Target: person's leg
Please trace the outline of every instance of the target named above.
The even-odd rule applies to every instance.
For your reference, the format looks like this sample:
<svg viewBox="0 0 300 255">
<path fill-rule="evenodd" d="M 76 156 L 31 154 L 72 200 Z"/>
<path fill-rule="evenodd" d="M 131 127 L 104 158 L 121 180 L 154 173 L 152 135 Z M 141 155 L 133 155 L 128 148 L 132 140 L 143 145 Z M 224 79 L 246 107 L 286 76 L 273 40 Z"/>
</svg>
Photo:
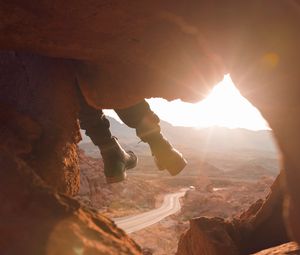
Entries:
<svg viewBox="0 0 300 255">
<path fill-rule="evenodd" d="M 109 128 L 110 128 L 110 124 L 108 120 L 103 113 L 101 109 L 97 110 L 85 104 L 80 104 L 80 108 L 79 119 L 81 129 L 85 130 L 85 134 L 90 137 L 92 141 L 96 146 L 100 146 L 107 143 L 111 140 L 112 136 L 112 135 Z"/>
<path fill-rule="evenodd" d="M 137 158 L 134 153 L 130 151 L 126 152 L 120 145 L 115 137 L 113 137 L 109 129 L 110 125 L 109 121 L 105 116 L 102 110 L 98 110 L 88 105 L 85 100 L 81 94 L 79 94 L 80 108 L 79 115 L 79 119 L 81 128 L 85 130 L 87 136 L 89 136 L 94 144 L 99 148 L 103 159 L 104 167 L 104 172 L 108 183 L 120 182 L 126 178 L 126 169 L 129 169 L 135 167 L 137 163 Z"/>
<path fill-rule="evenodd" d="M 144 100 L 139 103 L 133 106 L 123 109 L 114 109 L 122 121 L 128 126 L 136 129 L 136 133 L 139 138 L 144 142 L 149 144 L 152 154 L 154 157 L 157 167 L 161 170 L 167 169 L 171 175 L 176 175 L 183 170 L 186 165 L 186 161 L 181 154 L 175 149 L 173 147 L 163 135 L 159 124 L 160 120 L 158 116 L 151 110 L 149 104 Z"/>
</svg>

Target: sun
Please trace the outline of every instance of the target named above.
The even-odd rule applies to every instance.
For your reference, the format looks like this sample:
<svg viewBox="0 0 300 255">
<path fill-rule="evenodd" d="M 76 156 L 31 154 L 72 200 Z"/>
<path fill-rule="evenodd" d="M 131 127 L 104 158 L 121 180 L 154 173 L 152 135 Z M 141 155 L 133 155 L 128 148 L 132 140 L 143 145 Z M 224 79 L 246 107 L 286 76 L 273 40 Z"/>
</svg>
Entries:
<svg viewBox="0 0 300 255">
<path fill-rule="evenodd" d="M 220 83 L 216 85 L 205 99 L 197 103 L 187 103 L 180 100 L 176 100 L 169 102 L 160 98 L 153 98 L 147 100 L 150 105 L 152 110 L 162 119 L 176 126 L 189 126 L 199 128 L 204 128 L 214 126 L 218 126 L 230 128 L 243 128 L 253 130 L 260 130 L 269 129 L 268 125 L 259 112 L 248 100 L 243 97 L 233 83 L 229 75 L 226 75 Z M 116 118 L 116 114 L 111 111 L 105 111 L 105 113 Z"/>
<path fill-rule="evenodd" d="M 200 118 L 203 117 L 203 122 L 199 120 L 200 126 L 206 122 L 205 126 L 211 126 L 215 125 L 220 126 L 231 128 L 244 128 L 253 130 L 270 129 L 260 113 L 247 99 L 242 96 L 236 87 L 233 83 L 229 75 L 226 75 L 223 80 L 223 81 L 216 85 L 206 99 L 196 104 Z"/>
</svg>

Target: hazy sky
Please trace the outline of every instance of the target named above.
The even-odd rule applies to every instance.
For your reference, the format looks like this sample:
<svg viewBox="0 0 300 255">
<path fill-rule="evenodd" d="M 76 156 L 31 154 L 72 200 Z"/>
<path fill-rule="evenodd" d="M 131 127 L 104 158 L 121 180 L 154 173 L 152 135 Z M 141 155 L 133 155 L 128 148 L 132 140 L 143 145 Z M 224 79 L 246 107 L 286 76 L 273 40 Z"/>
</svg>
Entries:
<svg viewBox="0 0 300 255">
<path fill-rule="evenodd" d="M 232 82 L 229 76 L 225 76 L 224 80 L 214 87 L 209 95 L 203 100 L 194 104 L 182 102 L 181 100 L 176 100 L 169 102 L 163 99 L 159 98 L 148 99 L 151 109 L 162 119 L 174 125 L 181 126 L 189 126 L 202 128 L 204 127 L 219 126 L 231 128 L 244 128 L 254 130 L 269 129 L 268 125 L 259 112 L 250 102 L 243 97 Z M 106 110 L 105 113 L 116 118 L 116 114 L 110 110 Z"/>
</svg>

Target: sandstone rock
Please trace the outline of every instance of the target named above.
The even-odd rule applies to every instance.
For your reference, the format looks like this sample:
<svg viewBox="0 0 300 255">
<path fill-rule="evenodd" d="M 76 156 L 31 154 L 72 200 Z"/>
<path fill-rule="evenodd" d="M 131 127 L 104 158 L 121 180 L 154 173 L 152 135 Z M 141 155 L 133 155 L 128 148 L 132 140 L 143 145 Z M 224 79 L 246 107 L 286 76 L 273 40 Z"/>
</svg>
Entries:
<svg viewBox="0 0 300 255">
<path fill-rule="evenodd" d="M 47 58 L 30 54 L 10 52 L 0 52 L 0 99 L 1 105 L 7 105 L 0 108 L 0 127 L 13 133 L 18 139 L 10 140 L 19 143 L 14 146 L 17 151 L 25 146 L 25 142 L 32 136 L 36 137 L 35 141 L 27 144 L 28 148 L 24 149 L 23 157 L 26 161 L 37 173 L 41 177 L 49 184 L 65 194 L 73 195 L 77 193 L 79 188 L 79 172 L 76 145 L 80 138 L 77 121 L 77 112 L 78 106 L 76 96 L 76 88 L 74 85 L 74 75 L 67 69 L 69 61 Z M 22 119 L 31 119 L 33 124 Z M 1 136 L 6 136 L 2 131 Z"/>
<path fill-rule="evenodd" d="M 147 248 L 143 248 L 142 253 L 144 255 L 153 255 L 153 251 L 151 249 Z"/>
<path fill-rule="evenodd" d="M 97 212 L 82 205 L 77 201 L 56 191 L 71 195 L 78 191 L 79 185 L 79 177 L 76 144 L 78 140 L 78 126 L 76 120 L 76 89 L 73 84 L 63 79 L 66 69 L 59 67 L 59 63 L 54 60 L 48 60 L 42 57 L 34 57 L 30 54 L 19 55 L 12 52 L 1 53 L 0 70 L 0 85 L 1 89 L 0 98 L 0 199 L 0 219 L 0 254 L 14 255 L 19 254 L 37 254 L 41 255 L 68 254 L 141 254 L 140 247 L 121 230 L 116 227 L 114 223 Z"/>
<path fill-rule="evenodd" d="M 154 1 L 135 2 L 130 4 L 126 1 L 105 1 L 89 0 L 88 2 L 80 0 L 72 1 L 64 1 L 56 0 L 50 4 L 43 1 L 35 1 L 25 4 L 21 1 L 10 2 L 6 1 L 1 2 L 0 14 L 2 18 L 0 24 L 0 30 L 3 35 L 0 45 L 0 49 L 8 49 L 28 51 L 54 57 L 88 60 L 80 69 L 86 69 L 79 77 L 81 86 L 90 103 L 102 107 L 120 107 L 132 104 L 146 97 L 163 96 L 170 99 L 181 97 L 186 99 L 195 100 L 201 98 L 208 92 L 205 84 L 215 84 L 222 79 L 224 73 L 220 67 L 219 61 L 195 26 L 187 21 L 181 19 L 180 14 L 187 11 L 186 6 L 181 3 Z M 195 93 L 193 87 L 197 84 L 202 84 Z M 195 0 L 190 4 L 200 5 Z"/>
<path fill-rule="evenodd" d="M 76 90 L 74 85 L 76 78 L 90 104 L 100 107 L 122 107 L 138 101 L 145 97 L 160 96 L 170 99 L 179 97 L 186 100 L 200 99 L 214 83 L 220 79 L 225 72 L 229 72 L 242 94 L 256 106 L 267 120 L 273 130 L 282 154 L 284 171 L 286 183 L 284 192 L 289 225 L 294 238 L 300 243 L 300 206 L 299 199 L 300 189 L 299 158 L 300 140 L 299 70 L 300 62 L 299 4 L 295 1 L 254 0 L 250 1 L 229 0 L 223 1 L 200 1 L 196 0 L 182 1 L 139 1 L 132 3 L 125 1 L 99 1 L 95 0 L 83 1 L 26 1 L 0 1 L 0 29 L 2 37 L 0 44 L 1 49 L 21 50 L 35 52 L 50 56 L 88 60 L 77 65 L 78 76 L 74 77 L 65 59 L 50 59 L 12 53 L 2 55 L 0 62 L 0 101 L 37 122 L 41 129 L 41 136 L 33 143 L 19 139 L 10 144 L 6 143 L 5 149 L 24 146 L 18 151 L 26 154 L 25 160 L 42 179 L 66 194 L 75 194 L 79 187 L 79 176 L 76 149 L 78 127 L 76 123 Z M 6 124 L 1 119 L 1 127 Z"/>
<path fill-rule="evenodd" d="M 34 254 L 44 255 L 61 254 L 101 254 L 105 255 L 109 254 L 113 255 L 118 254 L 141 254 L 141 250 L 132 240 L 128 238 L 124 232 L 116 227 L 114 223 L 95 211 L 82 206 L 75 200 L 63 195 L 54 192 L 52 188 L 48 187 L 44 183 L 25 162 L 7 152 L 2 149 L 0 151 L 0 185 L 1 189 L 0 198 L 1 207 L 0 208 L 0 233 L 1 237 L 0 244 L 0 254 L 14 255 L 19 254 L 29 255 Z"/>
<path fill-rule="evenodd" d="M 262 252 L 255 253 L 255 255 L 296 255 L 300 254 L 300 250 L 298 244 L 294 243 L 295 242 L 291 242 L 289 243 L 288 243 L 275 247 L 261 251 Z"/>
<path fill-rule="evenodd" d="M 222 254 L 227 255 L 232 255 L 239 254 L 238 249 L 235 244 L 233 240 L 233 236 L 230 235 L 234 233 L 233 226 L 229 223 L 220 218 L 214 218 L 210 219 L 202 217 L 200 218 L 190 220 L 190 229 L 186 233 L 182 235 L 178 245 L 177 255 L 196 255 L 200 254 L 207 255 L 218 255 Z"/>
<path fill-rule="evenodd" d="M 278 177 L 272 186 L 270 193 L 265 201 L 259 200 L 254 204 L 238 218 L 228 221 L 218 218 L 207 218 L 203 217 L 190 220 L 190 229 L 182 236 L 178 245 L 177 255 L 194 254 L 248 254 L 286 242 L 290 240 L 287 235 L 283 219 L 282 210 L 283 192 L 280 184 L 281 178 Z"/>
<path fill-rule="evenodd" d="M 102 208 L 107 207 L 110 202 L 110 198 L 113 192 L 108 188 L 104 174 L 103 162 L 101 158 L 99 152 L 99 159 L 94 159 L 89 157 L 85 155 L 84 151 L 79 149 L 79 156 L 80 178 L 80 188 L 78 193 L 76 197 L 78 199 L 82 202 L 90 205 L 97 208 Z"/>
<path fill-rule="evenodd" d="M 263 249 L 281 244 L 292 240 L 288 236 L 287 230 L 285 226 L 283 211 L 283 199 L 284 199 L 282 174 L 280 174 L 271 186 L 271 190 L 264 201 L 258 201 L 239 217 L 239 225 L 241 238 L 239 244 L 241 251 L 245 254 L 252 253 Z"/>
</svg>

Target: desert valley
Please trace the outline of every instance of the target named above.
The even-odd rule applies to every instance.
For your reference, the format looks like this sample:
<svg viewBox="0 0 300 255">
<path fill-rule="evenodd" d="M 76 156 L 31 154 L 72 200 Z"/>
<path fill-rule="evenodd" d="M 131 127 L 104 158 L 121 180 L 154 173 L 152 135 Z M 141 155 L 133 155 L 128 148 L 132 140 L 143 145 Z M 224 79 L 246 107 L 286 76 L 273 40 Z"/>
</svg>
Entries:
<svg viewBox="0 0 300 255">
<path fill-rule="evenodd" d="M 231 129 L 216 127 L 205 129 L 198 129 L 187 127 L 175 127 L 166 122 L 162 121 L 162 130 L 175 147 L 181 151 L 189 162 L 186 169 L 176 177 L 172 177 L 168 173 L 157 170 L 148 147 L 144 144 L 140 143 L 133 130 L 110 117 L 111 131 L 119 140 L 126 150 L 133 150 L 139 158 L 138 166 L 134 169 L 129 171 L 127 180 L 118 184 L 106 184 L 103 172 L 103 164 L 98 150 L 84 134 L 80 146 L 81 189 L 77 197 L 82 202 L 97 209 L 110 217 L 115 218 L 139 214 L 160 207 L 165 195 L 176 192 L 183 188 L 189 188 L 181 201 L 181 210 L 153 225 L 129 234 L 143 249 L 145 254 L 175 254 L 181 234 L 188 229 L 190 219 L 201 216 L 218 217 L 229 219 L 238 216 L 257 200 L 265 198 L 269 191 L 270 186 L 279 172 L 279 166 L 278 153 L 270 131 L 252 131 L 241 129 Z"/>
</svg>

